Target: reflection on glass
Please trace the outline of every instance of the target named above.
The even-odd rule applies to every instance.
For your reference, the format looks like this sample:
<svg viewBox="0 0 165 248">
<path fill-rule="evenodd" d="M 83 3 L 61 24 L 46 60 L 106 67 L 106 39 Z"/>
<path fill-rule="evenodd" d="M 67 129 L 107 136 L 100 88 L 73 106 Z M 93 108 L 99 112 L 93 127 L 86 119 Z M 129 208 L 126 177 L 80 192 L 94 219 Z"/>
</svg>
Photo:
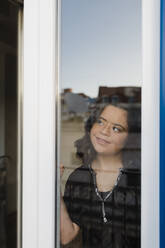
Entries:
<svg viewBox="0 0 165 248">
<path fill-rule="evenodd" d="M 62 131 L 65 133 L 63 139 L 71 144 L 69 137 L 66 137 L 66 132 L 64 125 L 70 125 L 70 131 L 67 135 L 71 135 L 78 131 L 82 133 L 82 137 L 74 140 L 74 144 L 76 149 L 75 153 L 82 165 L 76 169 L 76 159 L 73 155 L 65 166 L 68 171 L 65 173 L 70 174 L 65 186 L 64 195 L 62 200 L 61 241 L 63 244 L 71 242 L 77 235 L 80 229 L 82 233 L 82 244 L 79 243 L 79 247 L 107 247 L 113 246 L 116 247 L 140 247 L 140 148 L 140 139 L 141 135 L 140 130 L 141 121 L 140 88 L 134 87 L 124 88 L 108 88 L 100 87 L 99 94 L 101 96 L 91 102 L 84 99 L 85 106 L 88 101 L 88 112 L 81 113 L 74 111 L 69 112 L 66 120 L 66 112 L 63 112 L 63 126 Z M 84 133 L 80 128 L 80 120 L 85 123 Z M 74 98 L 72 94 L 71 101 L 77 99 L 76 110 L 79 99 L 78 95 Z M 67 147 L 62 146 L 62 151 L 66 154 Z M 131 91 L 131 96 L 124 94 Z M 73 241 L 73 247 L 77 246 Z M 69 173 L 70 169 L 74 172 Z M 103 93 L 106 88 L 106 94 Z M 64 101 L 62 105 L 64 108 Z M 61 169 L 63 170 L 63 164 Z"/>
<path fill-rule="evenodd" d="M 140 64 L 137 60 L 137 50 L 140 55 L 140 31 L 136 30 L 139 35 L 134 48 L 130 44 L 121 43 L 120 34 L 110 32 L 115 26 L 117 30 L 127 23 L 128 30 L 122 35 L 123 41 L 128 42 L 135 33 L 131 28 L 132 23 L 136 23 L 140 16 L 140 5 L 138 18 L 127 13 L 130 9 L 134 12 L 140 1 L 135 1 L 135 6 L 128 1 L 124 1 L 129 10 L 123 9 L 125 14 L 121 18 L 116 11 L 119 6 L 123 6 L 123 1 L 106 1 L 80 2 L 70 1 L 71 6 L 64 0 L 62 4 L 62 57 L 61 84 L 62 88 L 61 99 L 61 212 L 61 247 L 76 248 L 110 247 L 117 248 L 140 248 L 141 214 L 141 87 L 138 81 L 141 77 L 140 70 L 131 71 L 132 65 L 126 62 L 130 61 L 133 55 L 136 69 Z M 117 23 L 113 22 L 108 12 L 112 12 L 113 18 L 119 18 Z M 92 60 L 102 53 L 102 60 Z M 130 82 L 129 70 L 134 79 L 134 83 Z M 124 58 L 120 55 L 126 48 L 127 52 Z M 123 74 L 123 70 L 128 74 L 128 78 Z M 108 72 L 114 69 L 113 76 Z M 109 31 L 105 28 L 105 24 L 109 26 Z M 79 18 L 80 8 L 83 13 Z M 76 39 L 80 41 L 73 46 Z M 70 38 L 68 30 L 73 34 Z M 100 18 L 95 18 L 100 12 Z M 86 12 L 86 19 L 82 16 Z M 71 12 L 66 12 L 68 7 Z M 96 71 L 92 70 L 95 65 Z M 80 55 L 79 60 L 76 54 Z M 125 80 L 130 83 L 123 83 Z M 77 38 L 78 33 L 81 37 Z"/>
<path fill-rule="evenodd" d="M 18 10 L 17 6 L 12 4 L 5 0 L 0 0 L 0 25 L 1 29 L 0 34 L 0 248 L 16 248 L 17 224 L 17 155 L 17 20 Z"/>
</svg>

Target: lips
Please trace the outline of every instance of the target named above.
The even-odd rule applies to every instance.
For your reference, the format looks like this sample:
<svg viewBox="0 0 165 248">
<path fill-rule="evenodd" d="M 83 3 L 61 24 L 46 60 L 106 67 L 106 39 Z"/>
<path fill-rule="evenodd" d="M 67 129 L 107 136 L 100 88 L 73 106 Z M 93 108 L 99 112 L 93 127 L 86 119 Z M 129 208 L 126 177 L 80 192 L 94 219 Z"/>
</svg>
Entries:
<svg viewBox="0 0 165 248">
<path fill-rule="evenodd" d="M 110 144 L 110 142 L 102 138 L 95 136 L 97 143 L 103 145 Z"/>
</svg>

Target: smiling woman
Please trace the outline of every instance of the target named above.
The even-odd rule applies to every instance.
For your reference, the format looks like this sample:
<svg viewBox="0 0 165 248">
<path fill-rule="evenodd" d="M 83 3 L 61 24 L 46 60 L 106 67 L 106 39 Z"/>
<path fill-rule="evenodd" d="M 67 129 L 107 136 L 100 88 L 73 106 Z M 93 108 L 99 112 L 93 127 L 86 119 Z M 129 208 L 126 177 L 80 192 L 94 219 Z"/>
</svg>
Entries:
<svg viewBox="0 0 165 248">
<path fill-rule="evenodd" d="M 136 104 L 128 103 L 124 105 L 119 103 L 113 104 L 110 97 L 110 103 L 102 105 L 102 103 L 96 104 L 95 110 L 92 112 L 85 125 L 85 135 L 74 143 L 77 150 L 77 156 L 82 160 L 83 165 L 72 172 L 67 181 L 65 188 L 64 197 L 61 201 L 61 242 L 64 244 L 69 243 L 78 233 L 81 228 L 82 234 L 82 244 L 84 248 L 89 247 L 116 247 L 140 247 L 140 145 L 140 107 Z M 134 136 L 134 146 L 130 148 L 130 141 Z M 129 156 L 130 152 L 132 156 Z"/>
<path fill-rule="evenodd" d="M 116 155 L 119 151 L 119 154 L 126 141 L 127 135 L 128 137 L 127 126 L 127 113 L 125 110 L 115 107 L 111 105 L 108 105 L 103 111 L 98 119 L 91 129 L 90 136 L 91 141 L 95 150 L 98 154 L 111 155 Z"/>
</svg>

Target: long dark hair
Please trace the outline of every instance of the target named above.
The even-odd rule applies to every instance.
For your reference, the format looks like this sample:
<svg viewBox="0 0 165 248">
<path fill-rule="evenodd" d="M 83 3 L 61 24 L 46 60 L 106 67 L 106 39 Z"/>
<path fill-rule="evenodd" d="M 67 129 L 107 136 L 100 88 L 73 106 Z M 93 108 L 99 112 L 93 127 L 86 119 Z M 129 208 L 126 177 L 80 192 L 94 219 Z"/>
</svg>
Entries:
<svg viewBox="0 0 165 248">
<path fill-rule="evenodd" d="M 76 155 L 82 160 L 83 164 L 91 164 L 96 157 L 97 154 L 91 142 L 90 137 L 90 131 L 94 123 L 96 122 L 100 115 L 102 113 L 106 106 L 111 105 L 118 107 L 127 111 L 128 115 L 127 114 L 128 132 L 128 137 L 125 145 L 122 151 L 122 160 L 123 166 L 124 168 L 133 169 L 140 169 L 141 163 L 141 108 L 140 104 L 136 103 L 115 103 L 111 102 L 107 104 L 105 104 L 101 103 L 97 104 L 85 124 L 85 134 L 82 138 L 78 139 L 75 143 L 75 146 L 77 149 Z"/>
</svg>

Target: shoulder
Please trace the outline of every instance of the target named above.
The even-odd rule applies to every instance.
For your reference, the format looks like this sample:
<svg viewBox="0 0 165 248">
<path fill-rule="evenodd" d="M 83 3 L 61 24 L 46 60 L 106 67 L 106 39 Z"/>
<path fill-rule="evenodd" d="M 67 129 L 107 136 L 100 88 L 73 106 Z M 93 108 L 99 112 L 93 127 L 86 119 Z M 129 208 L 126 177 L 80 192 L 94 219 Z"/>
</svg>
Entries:
<svg viewBox="0 0 165 248">
<path fill-rule="evenodd" d="M 140 187 L 141 183 L 141 171 L 138 169 L 122 169 L 123 180 L 123 184 L 124 183 L 126 187 L 130 187 L 132 188 L 137 187 L 135 188 Z"/>
<path fill-rule="evenodd" d="M 68 179 L 68 182 L 72 182 L 75 183 L 73 182 L 77 183 L 76 182 L 80 183 L 80 182 L 82 183 L 89 182 L 91 176 L 90 173 L 89 169 L 87 165 L 83 165 L 79 167 L 74 170 L 70 175 Z"/>
<path fill-rule="evenodd" d="M 136 207 L 139 209 L 140 209 L 141 187 L 141 175 L 140 170 L 128 169 L 122 169 L 122 175 L 117 186 L 115 190 L 115 194 L 116 200 L 117 203 L 129 206 Z"/>
<path fill-rule="evenodd" d="M 65 187 L 65 191 L 64 195 L 71 195 L 73 197 L 80 197 L 84 191 L 88 189 L 91 181 L 91 175 L 88 166 L 86 166 L 82 165 L 74 170 L 70 175 L 67 180 Z"/>
</svg>

